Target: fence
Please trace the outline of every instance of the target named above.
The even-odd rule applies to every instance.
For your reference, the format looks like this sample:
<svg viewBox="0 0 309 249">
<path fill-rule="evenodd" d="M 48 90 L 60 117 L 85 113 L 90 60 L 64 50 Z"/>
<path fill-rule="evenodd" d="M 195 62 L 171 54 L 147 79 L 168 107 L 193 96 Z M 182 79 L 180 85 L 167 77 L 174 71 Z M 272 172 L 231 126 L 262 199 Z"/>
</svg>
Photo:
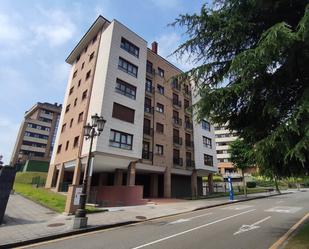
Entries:
<svg viewBox="0 0 309 249">
<path fill-rule="evenodd" d="M 44 187 L 45 185 L 45 183 L 46 179 L 39 176 L 35 176 L 37 177 L 33 177 L 31 183 L 32 185 L 38 188 L 39 187 Z"/>
</svg>

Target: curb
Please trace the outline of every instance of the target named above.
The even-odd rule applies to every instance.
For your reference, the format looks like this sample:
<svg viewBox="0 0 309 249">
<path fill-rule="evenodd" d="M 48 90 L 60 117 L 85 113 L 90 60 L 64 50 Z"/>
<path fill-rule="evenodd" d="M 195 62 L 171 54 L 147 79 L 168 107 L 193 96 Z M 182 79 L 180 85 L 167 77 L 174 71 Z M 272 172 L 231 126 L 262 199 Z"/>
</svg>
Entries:
<svg viewBox="0 0 309 249">
<path fill-rule="evenodd" d="M 226 202 L 206 206 L 197 208 L 192 210 L 169 215 L 165 215 L 158 217 L 151 218 L 139 221 L 129 221 L 106 225 L 101 225 L 73 231 L 57 234 L 32 239 L 3 245 L 0 245 L 0 248 L 6 249 L 11 248 L 19 247 L 33 244 L 62 238 L 85 233 L 113 228 L 140 223 L 168 217 L 184 214 L 200 210 L 209 209 L 215 207 L 223 206 L 232 204 L 237 203 L 249 201 L 259 199 L 267 198 L 276 196 L 290 194 L 294 192 L 288 192 L 286 193 L 276 194 L 264 196 L 258 196 L 245 199 Z"/>
</svg>

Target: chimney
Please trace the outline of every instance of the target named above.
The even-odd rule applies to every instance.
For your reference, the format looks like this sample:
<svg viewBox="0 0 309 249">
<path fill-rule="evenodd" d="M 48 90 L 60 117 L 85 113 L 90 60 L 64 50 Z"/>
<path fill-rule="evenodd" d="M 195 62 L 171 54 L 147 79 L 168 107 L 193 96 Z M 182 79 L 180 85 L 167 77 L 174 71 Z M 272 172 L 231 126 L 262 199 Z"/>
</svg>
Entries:
<svg viewBox="0 0 309 249">
<path fill-rule="evenodd" d="M 151 49 L 156 55 L 158 51 L 158 44 L 155 40 L 154 43 L 153 41 L 151 45 L 152 47 Z"/>
</svg>

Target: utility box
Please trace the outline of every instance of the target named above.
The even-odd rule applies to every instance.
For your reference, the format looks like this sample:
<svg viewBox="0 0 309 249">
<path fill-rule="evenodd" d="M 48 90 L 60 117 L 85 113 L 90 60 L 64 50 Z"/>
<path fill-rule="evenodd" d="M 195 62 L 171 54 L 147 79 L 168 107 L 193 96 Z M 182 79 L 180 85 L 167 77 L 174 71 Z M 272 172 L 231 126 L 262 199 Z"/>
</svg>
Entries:
<svg viewBox="0 0 309 249">
<path fill-rule="evenodd" d="M 6 166 L 8 167 L 4 167 L 0 168 L 0 226 L 3 222 L 3 220 L 7 204 L 13 185 L 15 177 L 16 171 L 17 170 L 13 167 Z"/>
</svg>

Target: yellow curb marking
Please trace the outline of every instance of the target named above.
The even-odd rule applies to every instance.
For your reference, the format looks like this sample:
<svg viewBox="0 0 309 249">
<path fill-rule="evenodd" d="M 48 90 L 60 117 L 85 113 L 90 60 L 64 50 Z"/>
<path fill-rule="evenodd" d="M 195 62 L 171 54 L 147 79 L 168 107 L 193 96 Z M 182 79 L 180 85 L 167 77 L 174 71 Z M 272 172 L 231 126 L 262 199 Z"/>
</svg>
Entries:
<svg viewBox="0 0 309 249">
<path fill-rule="evenodd" d="M 278 249 L 290 236 L 309 216 L 309 213 L 308 213 L 303 217 L 295 224 L 280 238 L 268 249 Z"/>
</svg>

